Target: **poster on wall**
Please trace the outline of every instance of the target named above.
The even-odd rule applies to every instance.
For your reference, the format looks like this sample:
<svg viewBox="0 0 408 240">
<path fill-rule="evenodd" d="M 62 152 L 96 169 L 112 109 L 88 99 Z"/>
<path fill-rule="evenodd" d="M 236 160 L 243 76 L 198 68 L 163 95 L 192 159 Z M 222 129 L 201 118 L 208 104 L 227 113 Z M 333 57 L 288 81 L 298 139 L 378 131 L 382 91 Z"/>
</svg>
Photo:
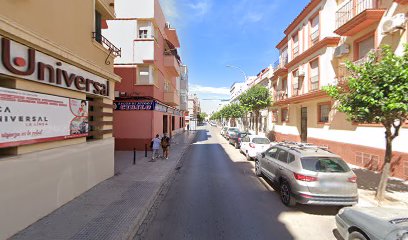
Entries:
<svg viewBox="0 0 408 240">
<path fill-rule="evenodd" d="M 16 146 L 44 142 L 62 140 L 72 138 L 83 137 L 88 135 L 88 102 L 84 100 L 73 99 L 43 94 L 0 87 L 0 148 Z"/>
</svg>

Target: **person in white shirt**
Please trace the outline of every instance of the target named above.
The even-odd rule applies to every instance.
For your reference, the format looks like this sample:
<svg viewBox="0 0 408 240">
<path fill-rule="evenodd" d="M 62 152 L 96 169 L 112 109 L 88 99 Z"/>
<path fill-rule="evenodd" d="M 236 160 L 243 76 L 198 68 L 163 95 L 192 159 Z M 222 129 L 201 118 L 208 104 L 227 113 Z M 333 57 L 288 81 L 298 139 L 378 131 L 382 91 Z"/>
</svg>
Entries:
<svg viewBox="0 0 408 240">
<path fill-rule="evenodd" d="M 161 139 L 159 138 L 159 134 L 157 134 L 155 138 L 152 139 L 152 160 L 150 161 L 155 161 L 155 158 L 160 156 L 158 156 L 159 154 L 159 150 L 161 146 Z"/>
</svg>

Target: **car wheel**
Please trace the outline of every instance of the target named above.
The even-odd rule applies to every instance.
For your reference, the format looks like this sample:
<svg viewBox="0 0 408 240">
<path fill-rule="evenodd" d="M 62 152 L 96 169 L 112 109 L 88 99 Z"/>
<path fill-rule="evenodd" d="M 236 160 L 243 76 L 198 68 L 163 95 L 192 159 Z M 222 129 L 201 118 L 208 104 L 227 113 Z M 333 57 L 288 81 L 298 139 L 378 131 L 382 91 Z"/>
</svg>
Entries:
<svg viewBox="0 0 408 240">
<path fill-rule="evenodd" d="M 357 231 L 352 232 L 349 236 L 348 239 L 349 240 L 368 240 L 363 234 Z"/>
<path fill-rule="evenodd" d="M 261 177 L 262 175 L 261 166 L 260 168 L 260 163 L 257 159 L 255 162 L 255 172 L 256 176 Z"/>
<path fill-rule="evenodd" d="M 239 147 L 238 143 L 235 143 L 235 148 L 238 149 Z"/>
<path fill-rule="evenodd" d="M 287 206 L 291 207 L 296 205 L 296 200 L 292 197 L 291 193 L 291 189 L 289 185 L 286 181 L 282 181 L 280 187 L 280 195 L 282 203 Z"/>
</svg>

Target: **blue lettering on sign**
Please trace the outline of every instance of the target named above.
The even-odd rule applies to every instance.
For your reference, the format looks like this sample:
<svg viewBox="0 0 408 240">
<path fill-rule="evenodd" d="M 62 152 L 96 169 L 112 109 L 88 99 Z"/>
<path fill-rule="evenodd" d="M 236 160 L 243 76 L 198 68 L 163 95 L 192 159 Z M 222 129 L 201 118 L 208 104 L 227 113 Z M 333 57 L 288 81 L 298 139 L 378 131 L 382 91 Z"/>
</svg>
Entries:
<svg viewBox="0 0 408 240">
<path fill-rule="evenodd" d="M 114 105 L 114 110 L 130 111 L 141 110 L 154 110 L 155 108 L 155 103 L 154 101 L 151 101 L 147 102 L 115 102 Z"/>
</svg>

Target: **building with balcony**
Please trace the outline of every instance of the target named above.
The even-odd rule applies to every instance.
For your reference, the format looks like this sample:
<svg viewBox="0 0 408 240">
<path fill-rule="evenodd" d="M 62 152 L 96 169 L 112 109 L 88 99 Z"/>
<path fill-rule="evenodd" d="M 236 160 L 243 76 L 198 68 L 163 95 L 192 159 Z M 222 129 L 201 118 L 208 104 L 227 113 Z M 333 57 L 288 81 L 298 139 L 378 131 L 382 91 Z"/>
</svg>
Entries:
<svg viewBox="0 0 408 240">
<path fill-rule="evenodd" d="M 180 92 L 182 63 L 178 51 L 180 44 L 176 30 L 166 20 L 158 0 L 143 0 L 139 1 L 127 0 L 117 0 L 115 4 L 117 19 L 106 22 L 109 28 L 103 30 L 103 34 L 107 36 L 114 43 L 122 47 L 122 56 L 115 59 L 115 72 L 122 77 L 122 82 L 115 87 L 116 95 L 114 117 L 114 126 L 115 146 L 117 150 L 130 150 L 134 148 L 142 151 L 155 135 L 167 133 L 171 136 L 182 131 L 184 126 L 184 113 L 180 110 L 181 100 Z"/>
<path fill-rule="evenodd" d="M 181 65 L 180 85 L 180 110 L 186 112 L 188 111 L 188 67 L 185 65 Z"/>
<path fill-rule="evenodd" d="M 350 163 L 364 167 L 371 166 L 375 171 L 381 168 L 385 149 L 384 128 L 378 125 L 357 124 L 347 121 L 346 116 L 342 113 L 335 110 L 335 103 L 321 88 L 330 84 L 343 84 L 347 79 L 348 73 L 344 66 L 347 59 L 361 65 L 367 58 L 367 54 L 371 51 L 375 51 L 382 44 L 390 44 L 397 54 L 403 52 L 403 44 L 407 42 L 407 33 L 406 14 L 408 10 L 407 3 L 399 1 L 351 0 L 341 1 L 329 0 L 325 1 L 317 0 L 311 0 L 301 12 L 284 31 L 285 36 L 277 45 L 281 56 L 275 63 L 271 86 L 274 102 L 272 108 L 272 127 L 278 140 L 301 141 L 328 146 L 330 150 L 341 156 Z M 394 140 L 395 159 L 400 159 L 395 165 L 394 176 L 408 178 L 408 150 L 402 144 L 408 142 L 408 132 L 405 124 L 398 138 Z M 396 28 L 388 30 L 388 26 L 383 27 L 386 22 Z"/>
<path fill-rule="evenodd" d="M 0 190 L 0 239 L 7 239 L 17 232 L 32 224 L 114 174 L 114 140 L 112 136 L 112 113 L 115 85 L 121 78 L 114 73 L 113 65 L 114 57 L 121 54 L 120 47 L 112 44 L 100 31 L 106 27 L 106 20 L 115 19 L 114 0 L 78 1 L 64 1 L 44 0 L 42 1 L 2 1 L 0 11 L 0 47 L 3 59 L 0 63 Z"/>
</svg>

